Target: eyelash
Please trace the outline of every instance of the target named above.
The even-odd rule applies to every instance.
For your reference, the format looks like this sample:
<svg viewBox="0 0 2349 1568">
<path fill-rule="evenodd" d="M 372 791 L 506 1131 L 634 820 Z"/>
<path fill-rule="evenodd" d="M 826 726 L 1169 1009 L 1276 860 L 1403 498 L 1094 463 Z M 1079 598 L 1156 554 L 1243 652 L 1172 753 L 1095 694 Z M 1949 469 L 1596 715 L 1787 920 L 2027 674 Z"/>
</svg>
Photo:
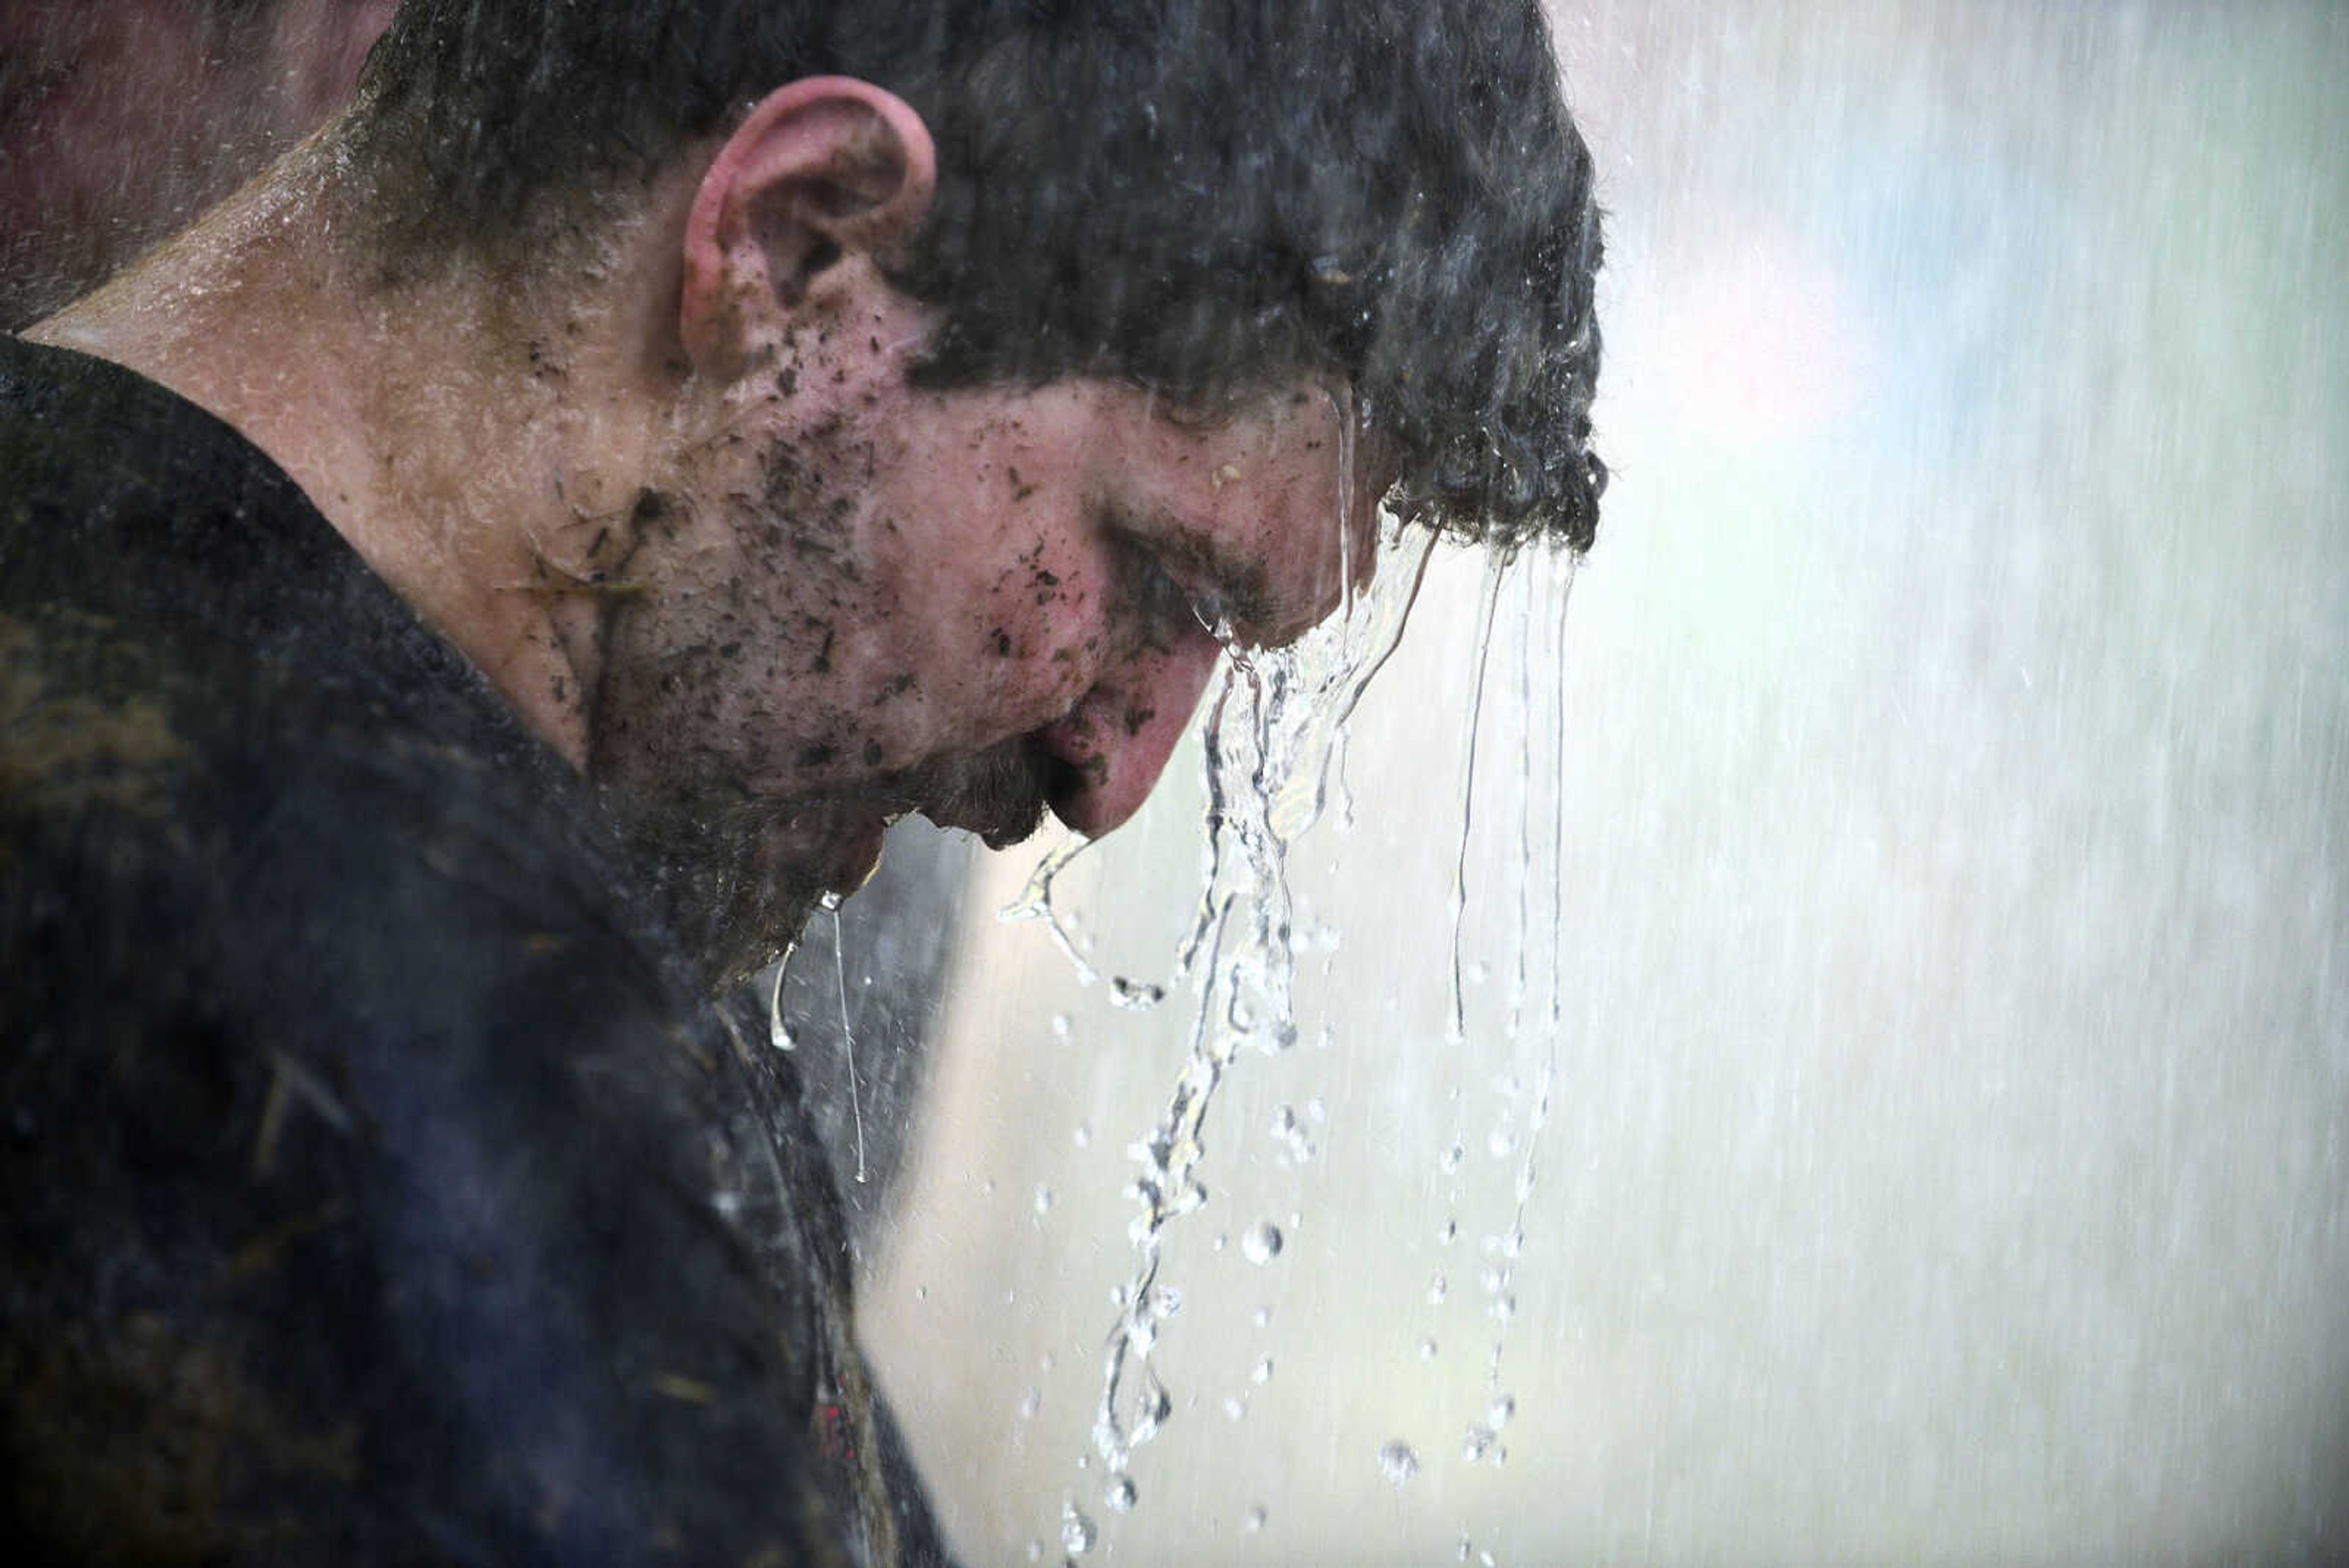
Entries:
<svg viewBox="0 0 2349 1568">
<path fill-rule="evenodd" d="M 1188 617 L 1221 640 L 1229 640 L 1231 610 L 1224 597 L 1212 587 L 1195 589 L 1185 585 L 1165 567 L 1157 553 L 1139 544 L 1133 549 L 1138 582 L 1136 596 L 1139 607 L 1147 615 L 1174 622 Z"/>
</svg>

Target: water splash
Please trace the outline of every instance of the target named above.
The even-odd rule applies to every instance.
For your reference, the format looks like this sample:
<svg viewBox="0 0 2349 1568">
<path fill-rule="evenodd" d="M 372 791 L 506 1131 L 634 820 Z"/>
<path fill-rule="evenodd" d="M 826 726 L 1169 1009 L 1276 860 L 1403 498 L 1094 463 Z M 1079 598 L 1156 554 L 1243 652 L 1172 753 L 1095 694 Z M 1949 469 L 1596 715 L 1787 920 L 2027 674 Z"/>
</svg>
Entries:
<svg viewBox="0 0 2349 1568">
<path fill-rule="evenodd" d="M 1283 1053 L 1296 1043 L 1294 906 L 1287 872 L 1289 849 L 1322 815 L 1335 743 L 1371 678 L 1393 652 L 1432 556 L 1433 537 L 1388 518 L 1381 525 L 1381 546 L 1386 563 L 1367 596 L 1348 596 L 1347 611 L 1286 650 L 1250 650 L 1224 639 L 1226 657 L 1201 734 L 1207 812 L 1199 909 L 1178 950 L 1174 980 L 1194 983 L 1196 998 L 1186 1056 L 1164 1115 L 1129 1151 L 1138 1168 L 1126 1192 L 1138 1207 L 1128 1227 L 1135 1261 L 1103 1352 L 1102 1393 L 1092 1433 L 1094 1453 L 1112 1473 L 1127 1473 L 1134 1448 L 1156 1437 L 1172 1402 L 1152 1362 L 1160 1326 L 1146 1306 L 1156 1281 L 1165 1228 L 1206 1201 L 1196 1171 L 1206 1151 L 1206 1116 L 1224 1075 L 1244 1050 Z M 1278 1228 L 1260 1221 L 1241 1238 L 1243 1256 L 1268 1263 L 1282 1244 Z M 1046 857 L 1055 874 L 1067 861 Z"/>
</svg>

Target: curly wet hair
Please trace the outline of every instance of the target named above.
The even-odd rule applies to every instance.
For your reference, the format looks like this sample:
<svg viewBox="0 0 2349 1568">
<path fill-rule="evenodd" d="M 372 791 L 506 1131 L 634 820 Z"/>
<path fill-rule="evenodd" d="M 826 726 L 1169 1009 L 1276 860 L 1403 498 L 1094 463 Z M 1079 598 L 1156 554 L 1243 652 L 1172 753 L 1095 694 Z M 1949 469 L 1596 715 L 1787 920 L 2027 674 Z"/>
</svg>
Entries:
<svg viewBox="0 0 2349 1568">
<path fill-rule="evenodd" d="M 1457 535 L 1511 547 L 1537 535 L 1588 546 L 1607 472 L 1589 443 L 1599 344 L 1592 292 L 1602 247 L 1591 160 L 1562 99 L 1552 44 L 1536 0 L 409 0 L 364 76 L 354 144 L 382 171 L 389 246 L 410 256 L 530 244 L 532 225 L 578 224 L 594 194 L 646 176 L 695 139 L 722 134 L 772 87 L 812 74 L 857 75 L 896 91 L 930 123 L 940 158 L 938 199 L 895 281 L 945 316 L 921 375 L 936 386 L 1116 375 L 1195 404 L 1306 372 L 1343 377 L 1401 471 L 1396 504 Z"/>
</svg>

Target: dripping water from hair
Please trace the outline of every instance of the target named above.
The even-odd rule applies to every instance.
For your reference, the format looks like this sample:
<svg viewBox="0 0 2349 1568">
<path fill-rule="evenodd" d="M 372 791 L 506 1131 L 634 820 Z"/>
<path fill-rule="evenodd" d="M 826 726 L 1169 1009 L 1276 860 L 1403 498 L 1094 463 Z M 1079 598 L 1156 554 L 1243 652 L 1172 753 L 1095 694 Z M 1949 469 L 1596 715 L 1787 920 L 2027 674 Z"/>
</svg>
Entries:
<svg viewBox="0 0 2349 1568">
<path fill-rule="evenodd" d="M 1512 552 L 1495 553 L 1487 565 L 1475 632 L 1476 663 L 1465 728 L 1458 841 L 1448 914 L 1452 923 L 1450 994 L 1446 1043 L 1457 1044 L 1465 1040 L 1465 1008 L 1463 978 L 1463 937 L 1466 907 L 1468 854 L 1473 826 L 1477 746 L 1494 622 L 1499 595 L 1514 557 Z"/>
</svg>

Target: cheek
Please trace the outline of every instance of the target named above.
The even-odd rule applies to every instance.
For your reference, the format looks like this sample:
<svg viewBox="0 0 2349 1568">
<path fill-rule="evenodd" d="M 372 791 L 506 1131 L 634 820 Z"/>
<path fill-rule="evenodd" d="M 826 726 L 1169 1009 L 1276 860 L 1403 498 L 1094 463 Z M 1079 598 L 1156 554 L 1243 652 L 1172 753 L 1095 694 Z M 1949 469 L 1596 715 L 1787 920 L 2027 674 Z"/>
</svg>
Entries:
<svg viewBox="0 0 2349 1568">
<path fill-rule="evenodd" d="M 1061 717 L 1095 682 L 1108 652 L 1102 572 L 1078 552 L 1032 549 L 988 574 L 982 592 L 966 597 L 955 607 L 960 617 L 957 640 L 969 684 L 988 710 L 992 727 L 1011 732 L 1030 729 Z"/>
</svg>

